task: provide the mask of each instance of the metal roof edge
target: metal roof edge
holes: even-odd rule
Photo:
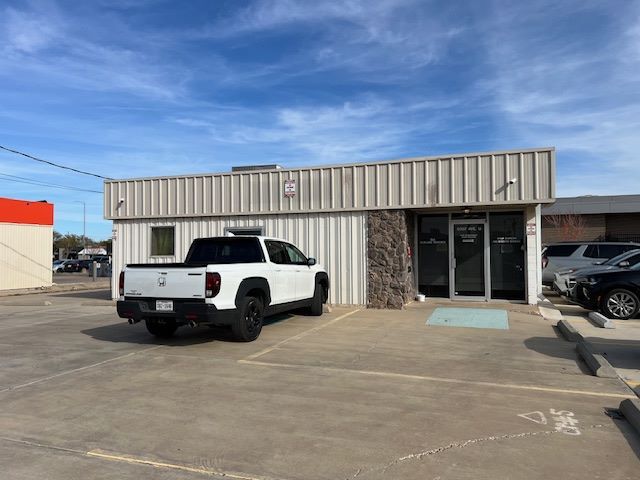
[[[329,168],[337,168],[361,166],[373,166],[387,164],[393,164],[416,161],[428,161],[446,158],[457,158],[481,156],[539,152],[549,151],[555,153],[556,150],[554,146],[543,147],[477,152],[466,152],[436,155],[411,157],[383,160],[374,160],[359,162],[318,165],[277,169],[235,172],[210,172],[176,175],[139,177],[104,180],[104,184],[135,181],[174,179],[199,177],[218,176],[233,176],[266,173],[282,173],[313,170]]]

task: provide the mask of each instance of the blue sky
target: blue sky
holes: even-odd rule
[[[557,147],[559,195],[638,193],[640,137],[640,1],[466,1],[386,0],[368,1],[218,0],[173,2],[160,0],[14,1],[0,0],[0,144],[60,163],[117,178],[230,170],[231,165],[273,163],[292,166],[551,145]],[[82,200],[87,206],[87,235],[100,239],[110,236],[110,223],[102,219],[102,195],[10,182],[15,176],[91,190],[102,190],[101,180],[69,173],[0,151],[0,196],[54,201],[56,208],[56,229],[62,232],[82,233]]]

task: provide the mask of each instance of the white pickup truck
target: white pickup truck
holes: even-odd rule
[[[253,341],[259,336],[265,316],[305,307],[311,315],[321,315],[328,297],[329,279],[325,270],[312,258],[308,258],[295,246],[283,240],[258,236],[227,236],[195,239],[183,263],[128,264],[120,274],[117,312],[120,317],[129,319],[130,324],[144,320],[149,333],[161,337],[169,337],[182,325],[230,326],[234,337],[240,341]]]

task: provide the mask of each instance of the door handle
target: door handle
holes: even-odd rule
[[[454,270],[457,266],[456,258],[454,258],[456,257],[452,258],[452,267]]]

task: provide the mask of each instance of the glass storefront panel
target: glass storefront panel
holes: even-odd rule
[[[490,259],[491,297],[494,299],[525,300],[525,256],[524,233],[524,218],[522,212],[495,212],[489,214],[490,242]]]
[[[449,215],[419,216],[418,229],[418,277],[419,291],[430,297],[449,297]]]
[[[459,296],[478,296],[482,297],[486,296],[485,287],[485,227],[484,223],[476,223],[472,224],[460,223],[454,223],[453,227],[454,235],[455,273],[454,295]]]

